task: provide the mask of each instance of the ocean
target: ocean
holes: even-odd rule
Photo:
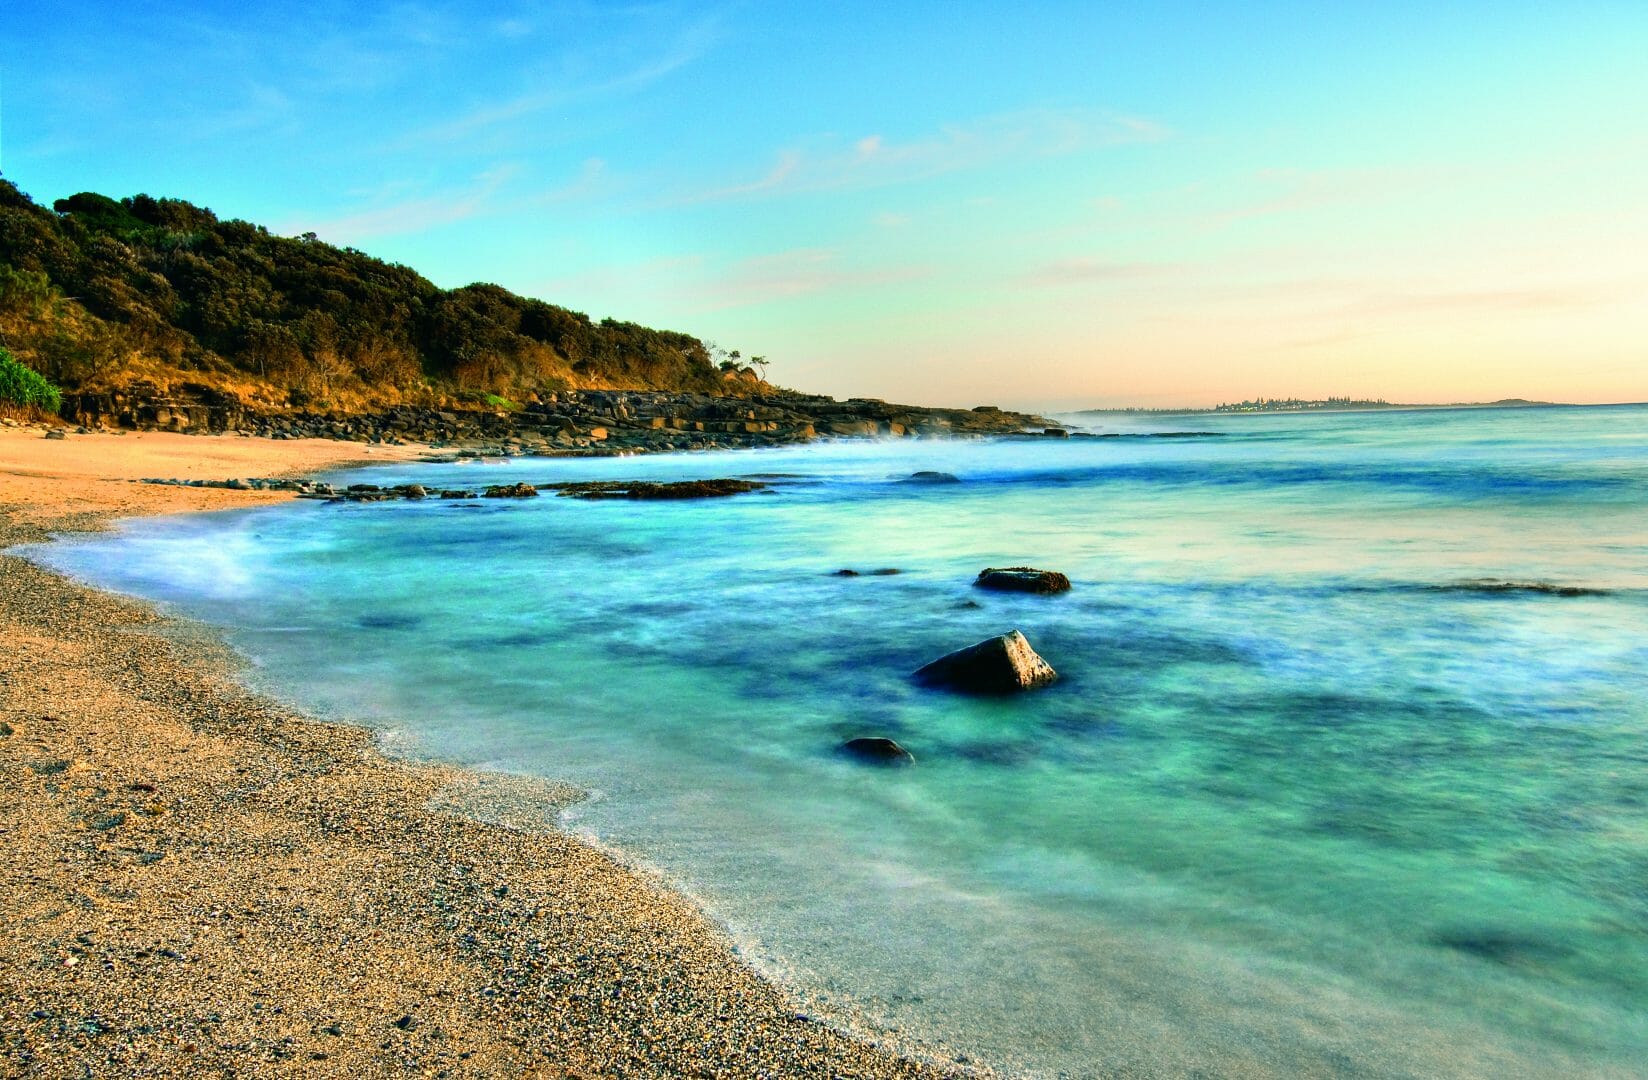
[[[770,488],[737,497],[673,503],[539,499],[288,505],[124,523],[109,535],[36,549],[34,557],[77,577],[218,626],[250,661],[253,685],[307,709],[373,727],[392,753],[569,780],[590,793],[559,820],[698,899],[757,968],[793,989],[809,1011],[917,1051],[928,1048],[1023,1075],[1632,1076],[1648,1062],[1648,406],[1077,418],[1109,439],[855,442],[694,455],[383,466],[333,480],[442,486],[590,479],[761,478]],[[933,657],[1016,628],[1062,676],[1053,686],[1006,698],[967,698],[915,685],[909,674]],[[1065,572],[1074,588],[1059,596],[989,593],[971,584],[981,568],[1022,564]],[[894,737],[916,757],[908,768],[867,767],[837,750],[857,736]],[[909,483],[919,470],[951,472],[959,483]]]

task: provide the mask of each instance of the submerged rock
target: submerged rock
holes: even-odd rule
[[[1008,694],[1043,686],[1056,680],[1058,676],[1052,667],[1034,651],[1023,634],[1015,629],[1006,634],[985,640],[937,659],[916,671],[913,677],[917,682],[930,687],[977,694]]]
[[[1490,579],[1472,579],[1449,584],[1429,586],[1430,591],[1497,594],[1518,593],[1571,597],[1603,595],[1607,590],[1591,587],[1562,585],[1543,581],[1517,581]]]
[[[974,584],[978,587],[1000,591],[1008,591],[1049,594],[1067,591],[1072,587],[1067,576],[1059,572],[1027,567],[1010,567],[1006,568],[987,568],[981,571]]]
[[[922,470],[913,473],[905,479],[905,483],[928,484],[960,484],[960,479],[951,473],[929,470]]]
[[[913,755],[894,740],[883,737],[858,737],[843,743],[839,748],[841,752],[863,762],[881,765],[904,765],[913,764],[914,760]]]

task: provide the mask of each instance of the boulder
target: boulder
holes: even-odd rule
[[[914,760],[913,755],[894,740],[883,737],[858,737],[843,743],[839,748],[842,753],[865,763],[898,766],[912,764]]]
[[[930,470],[923,470],[912,473],[904,482],[919,484],[955,484],[960,483],[959,478],[952,474],[945,472]]]
[[[1068,577],[1062,573],[1029,567],[1011,567],[1007,568],[987,568],[981,571],[975,581],[975,586],[992,590],[1048,594],[1067,591],[1072,587]]]
[[[924,666],[913,674],[917,682],[930,687],[977,694],[1007,694],[1035,688],[1056,681],[1057,673],[1033,649],[1022,633],[1015,629],[1006,634],[983,641],[944,656]]]

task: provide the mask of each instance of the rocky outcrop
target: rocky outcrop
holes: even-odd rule
[[[913,764],[914,758],[910,752],[892,739],[883,737],[858,737],[843,743],[839,748],[841,753],[862,762],[885,766],[899,766]]]
[[[1027,567],[1010,567],[1006,568],[987,568],[981,571],[973,584],[978,587],[992,590],[1044,594],[1058,593],[1070,590],[1071,584],[1067,576],[1059,572]]]
[[[167,391],[140,382],[122,391],[64,395],[63,418],[90,427],[214,434],[234,433],[275,438],[322,438],[370,443],[479,447],[498,455],[615,455],[640,452],[780,445],[828,437],[873,437],[890,438],[1001,435],[1031,431],[1044,423],[1042,418],[990,408],[962,410],[895,405],[872,399],[837,400],[825,397],[777,392],[740,398],[655,391],[573,391],[550,393],[514,409],[494,409],[397,406],[370,413],[334,413],[256,408],[229,394],[193,384]]]
[[[535,486],[525,483],[517,483],[509,485],[496,485],[487,487],[481,494],[486,498],[530,498],[538,496],[539,492]]]
[[[916,671],[913,677],[918,683],[930,687],[975,694],[1009,694],[1046,685],[1058,679],[1055,670],[1034,651],[1023,634],[1015,629],[1006,634],[985,640],[937,659]]]
[[[711,479],[670,482],[608,481],[571,482],[556,485],[559,496],[586,499],[676,500],[723,497],[766,489],[769,485],[759,482],[734,479]]]
[[[929,470],[922,470],[913,473],[905,479],[905,483],[943,485],[960,483],[960,479],[951,473]]]
[[[292,492],[301,498],[356,502],[373,502],[397,500],[421,501],[426,499],[459,500],[478,498],[519,499],[538,497],[543,491],[555,491],[564,496],[595,499],[686,499],[728,496],[767,489],[770,484],[734,479],[718,479],[661,483],[624,481],[526,482],[490,486],[479,492],[465,489],[440,489],[437,494],[417,483],[385,487],[361,482],[341,489],[325,482],[303,480],[247,478],[184,481],[152,478],[143,483],[245,490]],[[898,573],[894,569],[873,573]]]

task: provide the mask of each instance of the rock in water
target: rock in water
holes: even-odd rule
[[[882,765],[905,765],[914,763],[913,755],[894,740],[883,737],[858,737],[841,744],[840,751],[863,762]]]
[[[944,656],[926,665],[913,674],[916,681],[928,686],[975,694],[1006,694],[1035,688],[1056,681],[1057,673],[1032,648],[1022,633],[1016,629],[1004,635],[986,640]]]
[[[1012,567],[1008,568],[987,568],[981,571],[975,582],[975,586],[995,590],[1048,594],[1067,591],[1072,587],[1068,577],[1062,573],[1027,567]]]
[[[483,493],[483,497],[490,498],[528,498],[538,496],[538,491],[534,486],[524,483],[517,483],[512,485],[496,485],[487,487]]]
[[[955,484],[960,483],[960,479],[951,473],[929,470],[922,470],[910,474],[904,482],[920,484]]]

